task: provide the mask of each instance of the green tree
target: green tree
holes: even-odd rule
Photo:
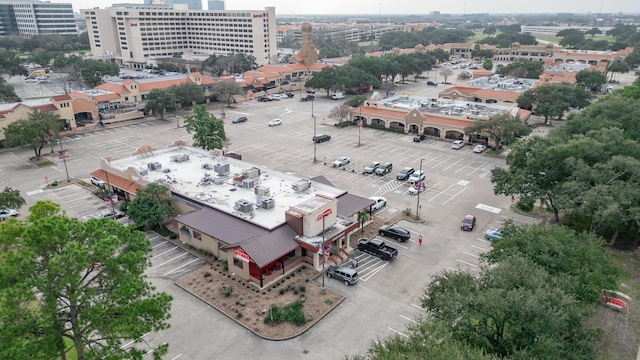
[[[593,36],[592,37],[592,38],[596,36],[594,35],[598,35],[602,33],[602,31],[598,28],[591,28],[591,29],[586,31],[585,34]]]
[[[483,68],[486,70],[492,70],[493,68],[493,62],[491,58],[485,58],[483,62]]]
[[[7,82],[1,74],[0,77],[0,102],[9,103],[22,101],[16,93],[15,89],[9,84]]]
[[[27,120],[19,120],[10,124],[4,129],[6,140],[6,146],[11,147],[29,145],[34,151],[37,159],[41,158],[41,150],[46,144],[58,139],[61,126],[59,115],[51,112],[44,112],[36,109],[29,116]]]
[[[517,142],[512,146],[511,151],[507,156],[508,169],[494,168],[491,172],[491,181],[494,186],[495,195],[518,196],[521,208],[531,210],[537,201],[553,212],[555,221],[559,222],[559,213],[557,187],[562,182],[570,175],[570,171],[563,165],[562,160],[565,154],[559,153],[559,149],[552,146],[553,140],[549,138],[533,137],[525,141]]]
[[[160,118],[163,119],[165,112],[172,112],[176,111],[176,105],[175,101],[174,96],[171,92],[165,90],[159,89],[152,89],[149,93],[147,97],[147,102],[145,105],[145,111],[149,112],[151,111],[155,114],[160,114]]]
[[[603,242],[596,236],[582,232],[576,232],[564,226],[542,227],[535,226],[529,227],[517,227],[510,223],[503,227],[503,238],[493,242],[491,250],[480,257],[489,263],[496,265],[510,258],[521,256],[542,267],[545,271],[559,280],[559,284],[570,294],[581,301],[591,303],[599,301],[599,296],[602,289],[616,289],[621,270],[615,265],[610,254],[602,248]]]
[[[0,336],[0,357],[4,359],[66,358],[66,353],[73,350],[78,360],[103,358],[118,359],[141,359],[147,350],[135,346],[126,348],[121,345],[129,339],[139,343],[144,334],[169,328],[168,320],[172,297],[158,292],[146,279],[144,272],[149,263],[150,244],[143,233],[129,228],[112,220],[92,219],[83,223],[76,219],[63,216],[44,217],[27,225],[22,235],[21,246],[0,265],[0,323],[4,324]],[[154,350],[154,358],[166,354],[169,347],[165,344]],[[70,347],[66,345],[65,340],[71,343]]]
[[[233,102],[234,96],[243,94],[244,90],[234,82],[218,81],[212,86],[211,91],[212,93],[217,95],[221,102],[226,102],[229,106]]]
[[[494,54],[495,53],[491,50],[487,49],[480,49],[480,45],[479,44],[475,44],[474,49],[470,55],[474,58],[482,59],[489,58],[493,58]]]
[[[603,74],[598,71],[581,70],[576,76],[576,80],[579,85],[590,88],[590,91],[597,92],[606,82],[606,78]]]
[[[632,99],[639,100],[640,100],[640,84],[636,85],[632,85],[626,86],[624,88],[615,90],[615,93],[619,94],[620,96]],[[640,79],[635,81],[640,83]]]
[[[581,304],[558,285],[559,280],[548,274],[543,268],[522,256],[513,256],[492,266],[483,267],[479,277],[467,272],[457,271],[448,271],[435,276],[425,291],[422,300],[422,305],[435,320],[446,324],[456,340],[463,342],[474,348],[478,348],[501,358],[535,359],[539,358],[556,359],[577,359],[592,358],[594,354],[593,342],[594,334],[583,327],[582,323],[585,314],[581,309]]]
[[[178,85],[173,85],[169,90],[173,95],[178,103],[180,103],[181,107],[186,108],[193,106],[193,103],[200,104],[205,102],[205,98],[204,91],[202,87],[194,83],[185,83]],[[216,88],[214,83],[213,89]]]
[[[518,106],[527,109],[532,109],[535,114],[541,116],[545,116],[545,124],[549,124],[549,118],[557,117],[558,119],[562,118],[565,112],[572,108],[581,108],[588,105],[588,101],[591,96],[588,92],[581,88],[576,88],[566,83],[556,84],[542,85],[526,91],[517,99]]]
[[[49,200],[41,200],[29,208],[29,214],[27,217],[27,221],[33,223],[40,219],[60,215],[65,215],[65,211],[61,209],[60,205]]]
[[[0,51],[0,64],[3,64],[0,67],[0,74],[7,74],[12,76],[19,75],[28,75],[27,71],[22,65],[22,61],[17,55],[17,53],[9,51]]]
[[[396,65],[397,63],[398,69],[398,74],[400,75],[402,83],[404,83],[407,77],[414,74],[418,72],[421,73],[420,68],[416,62],[414,58],[408,55],[396,55],[394,61]]]
[[[503,114],[492,117],[488,120],[481,120],[477,121],[472,125],[466,127],[464,131],[467,136],[478,134],[485,136],[494,144],[496,151],[500,151],[503,143],[505,142],[509,143],[518,138],[529,134],[531,130],[521,121],[513,117],[509,114]]]
[[[607,70],[606,71],[608,75],[609,73],[609,80],[613,80],[614,74],[617,73],[623,74],[629,71],[630,71],[629,65],[626,62],[622,61],[614,61],[607,66]]]
[[[637,46],[632,53],[626,56],[624,60],[630,68],[631,67],[635,67],[639,65],[640,65],[640,50]]]
[[[357,218],[358,218],[358,222],[360,225],[361,230],[362,228],[362,233],[364,233],[364,225],[369,218],[369,214],[365,211],[364,210],[359,212]]]
[[[9,187],[5,187],[3,191],[0,194],[0,209],[12,208],[17,209],[26,204],[24,198],[20,195],[20,191]]]
[[[76,61],[73,65],[80,74],[84,82],[90,87],[94,87],[102,83],[102,78],[105,76],[114,76],[118,75],[120,70],[117,64],[104,62],[99,60],[88,59],[86,60],[76,57]]]
[[[453,359],[496,360],[500,357],[488,354],[483,350],[472,346],[456,338],[450,328],[440,322],[430,319],[420,319],[415,325],[411,325],[405,332],[406,338],[397,334],[372,343],[365,355],[358,355],[348,358],[352,360],[363,360],[368,359],[377,360],[410,359],[414,360],[421,359]]]
[[[556,37],[565,37],[569,35],[578,34],[582,34],[582,33],[579,29],[571,28],[567,28],[569,29],[564,29],[559,31],[556,33]]]
[[[327,92],[327,96],[329,96],[330,91],[337,89],[339,83],[336,68],[332,67],[325,67],[319,72],[314,73],[312,78],[306,81],[304,86],[308,88],[323,89]]]
[[[169,189],[161,185],[154,183],[150,183],[146,187],[137,189],[135,198],[128,206],[128,217],[137,224],[144,225],[147,230],[156,225],[162,227],[162,222],[169,218],[175,211],[170,202],[170,194]]]
[[[521,78],[519,77],[534,79],[539,79],[540,74],[542,74],[543,70],[543,63],[540,61],[536,61],[524,59],[520,58],[513,62],[497,69],[496,72],[497,73],[504,76],[510,76],[516,78]]]
[[[6,254],[5,253],[16,248],[21,242],[22,236],[24,232],[25,226],[24,222],[13,217],[10,217],[4,221],[0,222],[0,264],[3,262],[3,258]],[[0,314],[3,312],[0,308]],[[0,317],[1,320],[1,314]]]
[[[196,106],[194,109],[194,115],[185,117],[184,126],[189,134],[193,134],[194,146],[201,147],[206,150],[217,149],[222,149],[224,141],[226,141],[226,136],[223,121],[217,118],[208,112],[205,106]]]
[[[346,104],[353,108],[355,108],[361,106],[367,100],[367,96],[365,95],[356,95],[346,101]]]
[[[486,27],[483,30],[483,34],[489,35],[490,36],[496,33],[497,31],[496,27],[491,25]]]
[[[447,52],[442,49],[438,48],[437,49],[430,51],[426,53],[430,55],[436,59],[438,63],[440,63],[448,61],[450,57],[450,53]]]

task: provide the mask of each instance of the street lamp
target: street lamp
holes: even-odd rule
[[[65,169],[67,181],[68,184],[70,181],[70,179],[66,162],[67,153],[66,152],[63,148],[61,139],[59,136],[58,141],[60,145],[60,153],[59,157],[62,157]]]
[[[323,213],[318,215],[322,217],[322,239],[320,251],[320,255],[322,256],[322,279],[321,294],[325,295],[325,264],[326,260],[325,247],[325,217],[332,213],[330,212],[332,211],[326,211],[332,209],[327,209]]]
[[[115,219],[116,213],[114,205],[113,200],[113,199],[111,196],[111,188],[108,176],[108,172],[106,170],[102,169],[105,175],[107,183],[109,194],[108,194],[113,213]]]
[[[418,177],[417,186],[418,184],[417,195],[417,202],[416,215],[416,219],[419,219],[420,215],[420,195],[422,188],[422,184],[420,178],[421,177]],[[422,174],[422,168],[423,160],[425,159],[420,159],[419,175],[420,174]]]
[[[362,119],[362,107],[364,103],[364,100],[362,104],[360,104],[359,114],[358,125],[358,146],[361,146],[361,137]]]
[[[316,135],[316,118],[314,114],[314,99],[315,95],[311,95],[313,96],[311,99],[311,109],[312,113],[311,115],[313,119],[314,123],[314,139]],[[317,163],[317,150],[316,146],[317,144],[315,140],[314,143],[314,153],[313,162],[316,163]]]

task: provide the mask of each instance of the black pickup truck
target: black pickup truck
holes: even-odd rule
[[[385,242],[379,239],[369,239],[363,238],[358,241],[358,245],[357,249],[364,252],[368,253],[374,256],[378,257],[383,260],[391,260],[398,256],[398,250],[386,245]]]

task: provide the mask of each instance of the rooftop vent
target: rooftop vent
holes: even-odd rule
[[[221,164],[219,163],[214,165],[214,171],[220,175],[225,176],[229,174],[230,172],[230,168],[229,164]]]
[[[253,178],[244,178],[242,181],[242,187],[247,189],[252,188],[255,186],[255,182]]]
[[[299,181],[292,184],[292,189],[297,192],[301,192],[305,191],[309,189],[311,185],[311,181],[306,179],[303,179]]]
[[[245,178],[256,178],[260,176],[260,170],[254,167],[255,168],[248,169],[244,169],[243,172],[242,172]]]
[[[253,209],[253,204],[250,202],[246,200],[239,200],[235,202],[234,209],[244,213],[249,213],[254,210]]]
[[[162,169],[162,165],[158,162],[151,162],[150,164],[149,162],[147,166],[149,170],[154,171],[158,171]]]
[[[255,194],[259,196],[269,196],[270,194],[270,190],[268,187],[264,186],[256,186],[255,189]]]
[[[206,163],[202,165],[202,168],[208,170],[214,170],[214,168],[211,164],[207,163]]]
[[[261,208],[266,210],[273,209],[275,206],[275,201],[273,198],[269,197],[261,198],[259,197],[257,201],[257,206]]]
[[[137,172],[138,172],[140,176],[144,176],[148,175],[148,170],[144,168],[140,167],[141,168],[137,168]]]
[[[179,155],[175,155],[171,156],[171,162],[175,162],[177,163],[184,162],[189,160],[189,156],[186,154],[177,154]]]

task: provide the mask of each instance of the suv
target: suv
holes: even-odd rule
[[[399,180],[407,180],[415,171],[416,170],[410,167],[405,167],[397,174],[396,179]]]
[[[465,146],[465,144],[463,140],[455,140],[452,145],[452,149],[456,149],[456,150],[460,149]]]
[[[381,165],[377,168],[375,170],[375,174],[380,175],[380,176],[385,175],[391,172],[393,168],[392,163],[388,162]]]
[[[413,141],[416,142],[421,142],[427,138],[426,135],[422,134],[418,134],[414,136]]]
[[[241,116],[234,118],[232,121],[232,123],[238,123],[247,122],[248,120],[249,119],[245,116]]]
[[[339,280],[344,282],[345,285],[349,286],[349,285],[357,283],[358,279],[358,275],[356,270],[352,268],[344,266],[331,266],[327,268],[326,274],[330,278],[335,278]]]
[[[426,84],[430,86],[437,86],[437,83],[436,83],[432,81],[427,81],[427,82]]]
[[[320,143],[331,140],[331,136],[324,134],[319,134],[313,137],[313,141],[316,143]]]
[[[305,94],[301,97],[301,101],[306,102],[306,101],[310,101],[314,100],[314,95],[309,94]]]
[[[410,232],[406,229],[400,227],[394,226],[382,226],[379,230],[379,236],[385,236],[390,238],[395,239],[400,242],[407,242],[410,238]]]
[[[92,184],[96,185],[94,186],[103,187],[105,184],[105,182],[93,176],[91,176],[90,180]]]
[[[464,219],[462,220],[461,225],[461,230],[468,231],[472,231],[475,226],[476,222],[476,217],[473,215],[466,215]]]
[[[366,166],[363,172],[363,173],[368,174],[373,174],[378,167],[380,166],[380,162],[374,161],[372,162]]]

